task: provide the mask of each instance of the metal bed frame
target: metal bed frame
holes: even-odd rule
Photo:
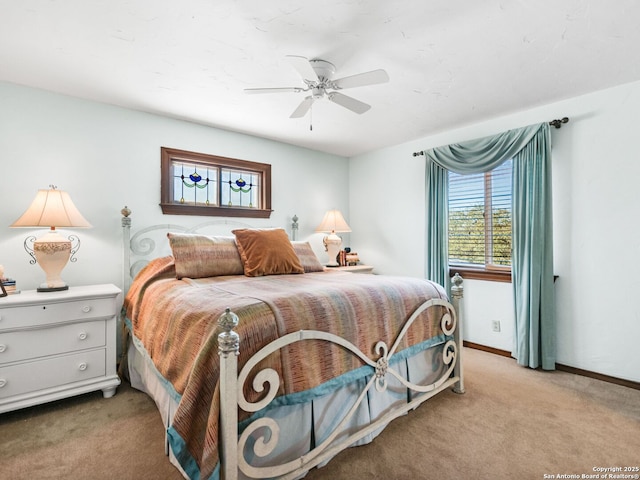
[[[373,360],[349,341],[330,333],[312,330],[303,330],[286,335],[270,343],[250,358],[242,370],[238,373],[238,358],[241,346],[240,338],[234,329],[241,320],[228,308],[217,320],[221,331],[218,337],[220,362],[220,451],[222,480],[237,480],[240,472],[249,478],[271,478],[294,479],[331,458],[336,454],[439,393],[451,387],[455,393],[464,393],[461,324],[463,313],[463,280],[457,273],[452,279],[452,303],[437,298],[426,301],[407,319],[399,335],[390,346],[380,340],[374,347],[378,360]],[[275,398],[280,382],[277,373],[269,368],[259,371],[251,380],[251,387],[257,392],[265,392],[265,396],[259,402],[251,403],[244,397],[245,383],[249,382],[249,373],[261,361],[274,352],[293,343],[319,339],[336,344],[357,357],[372,368],[373,373],[354,403],[325,440],[300,457],[276,466],[255,466],[249,463],[243,454],[249,438],[259,439],[252,443],[253,456],[265,457],[275,449],[281,436],[278,425],[272,418],[262,417],[250,423],[240,435],[238,427],[238,407],[249,413],[257,412],[268,406]],[[450,339],[445,342],[442,352],[442,360],[447,369],[435,380],[427,384],[412,383],[392,366],[392,359],[406,332],[419,315],[428,309],[436,307],[444,308],[446,312],[441,318],[440,327]],[[122,211],[125,272],[123,282],[126,292],[132,279],[146,260],[132,261],[131,252],[137,255],[151,255],[156,249],[155,243],[148,235],[152,230],[198,232],[210,226],[249,226],[241,223],[227,220],[214,220],[190,228],[173,225],[158,225],[145,228],[130,236],[130,211],[126,206]],[[386,392],[389,377],[394,378],[416,395],[408,402],[395,407],[353,433],[336,440],[367,395]],[[298,218],[294,215],[291,230],[294,240],[298,229]]]

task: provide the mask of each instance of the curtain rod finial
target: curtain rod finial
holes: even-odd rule
[[[561,128],[562,124],[567,123],[568,123],[569,119],[568,117],[564,117],[561,119],[556,119],[549,122],[550,125],[553,126],[558,129]]]

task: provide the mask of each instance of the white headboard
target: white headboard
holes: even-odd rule
[[[238,228],[251,228],[256,227],[249,224],[229,219],[217,218],[189,227],[173,224],[159,224],[147,226],[137,231],[131,236],[131,211],[126,205],[121,211],[122,216],[121,221],[123,233],[123,284],[124,292],[127,292],[133,279],[137,274],[148,262],[154,258],[171,254],[169,243],[167,239],[167,232],[196,233],[211,235],[231,235],[232,230]],[[290,240],[297,240],[298,228],[298,218],[295,214],[292,219]]]

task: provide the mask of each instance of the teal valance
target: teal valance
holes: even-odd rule
[[[542,123],[511,130],[495,135],[467,141],[462,143],[452,144],[431,149],[425,152],[427,159],[447,170],[460,174],[483,173],[494,169],[507,160],[512,158],[525,147],[540,130],[548,129],[548,124]]]

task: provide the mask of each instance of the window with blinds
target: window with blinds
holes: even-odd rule
[[[449,229],[448,233],[449,245],[449,264],[453,266],[483,267],[487,269],[511,269],[512,232],[511,224],[512,214],[512,160],[508,160],[492,171],[486,173],[463,175],[449,172]]]

